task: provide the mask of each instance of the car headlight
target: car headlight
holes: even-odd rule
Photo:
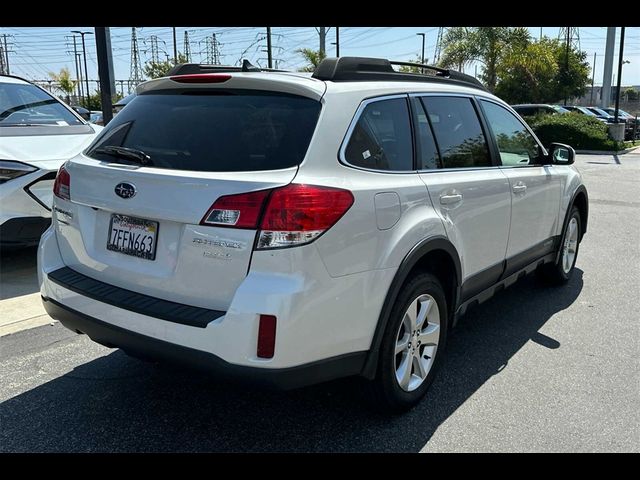
[[[37,168],[17,161],[0,160],[0,184],[38,170]]]

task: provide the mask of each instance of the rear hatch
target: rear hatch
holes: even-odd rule
[[[86,152],[66,164],[70,196],[69,202],[56,197],[57,234],[63,259],[68,266],[92,278],[140,293],[180,303],[226,311],[237,288],[247,273],[256,236],[258,218],[234,217],[233,210],[210,210],[214,203],[223,204],[225,196],[245,194],[248,204],[262,199],[261,191],[286,185],[292,181],[305,155],[318,119],[324,84],[316,81],[256,74],[210,75],[210,82],[184,83],[191,76],[150,82],[139,89],[136,98],[106,127],[104,132]]]

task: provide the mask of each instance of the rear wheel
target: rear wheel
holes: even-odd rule
[[[560,284],[567,283],[572,275],[577,258],[579,246],[581,227],[581,218],[578,208],[573,206],[561,240],[558,262],[544,265],[538,270],[539,277],[546,282],[553,284]]]
[[[376,407],[384,410],[397,412],[407,410],[419,402],[428,389],[439,367],[447,337],[447,307],[444,292],[440,283],[436,277],[428,273],[420,273],[407,280],[392,309],[380,349],[377,374],[371,385],[373,390]]]

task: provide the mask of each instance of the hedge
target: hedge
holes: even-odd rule
[[[613,151],[622,149],[623,145],[610,139],[607,133],[608,129],[606,124],[594,117],[579,113],[574,112],[566,114],[538,115],[534,117],[526,117],[527,121],[546,148],[553,142],[565,143],[577,150],[592,150]]]

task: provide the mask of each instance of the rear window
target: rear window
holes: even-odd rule
[[[102,135],[87,153],[91,157],[112,162],[115,158],[109,154],[94,152],[99,147],[120,146],[143,151],[150,157],[153,167],[171,169],[216,172],[270,170],[287,168],[300,164],[306,153],[317,122],[321,106],[319,101],[299,96],[257,91],[225,91],[212,92],[190,91],[181,93],[161,92],[136,96],[109,124]],[[129,163],[126,159],[119,159],[122,163]]]

